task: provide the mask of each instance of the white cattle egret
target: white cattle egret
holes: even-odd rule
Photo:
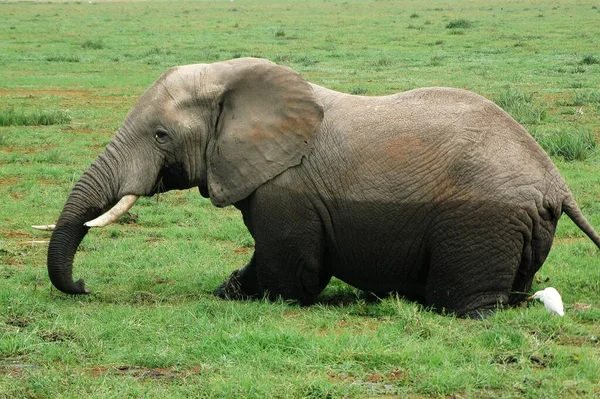
[[[554,287],[548,287],[543,290],[538,291],[528,299],[539,299],[544,305],[547,311],[553,314],[557,314],[562,317],[564,314],[564,310],[562,301],[561,297],[559,293]]]

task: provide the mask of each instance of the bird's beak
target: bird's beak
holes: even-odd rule
[[[526,299],[529,301],[530,300],[534,300],[534,298],[535,300],[534,295],[530,296]]]

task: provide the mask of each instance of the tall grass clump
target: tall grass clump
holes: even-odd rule
[[[382,57],[384,58],[380,58],[376,61],[376,65],[379,66],[383,67],[392,65],[394,61],[390,58],[388,58]]]
[[[354,88],[353,87],[350,91],[350,94],[355,95],[366,95],[368,91],[366,88],[358,87]]]
[[[472,22],[466,19],[457,19],[452,21],[451,21],[446,25],[446,29],[467,29],[472,28],[473,24]]]
[[[49,62],[69,62],[76,63],[80,62],[80,58],[76,56],[49,56],[45,59]]]
[[[87,40],[80,46],[83,48],[97,50],[102,49],[105,47],[103,41],[99,39],[97,40]]]
[[[0,126],[42,126],[68,123],[71,121],[71,117],[67,112],[59,110],[46,111],[42,110],[35,110],[28,112],[21,110],[15,110],[14,108],[0,109]]]
[[[317,64],[319,61],[306,55],[301,55],[303,56],[299,56],[294,59],[294,62],[304,66],[311,66]]]
[[[532,94],[526,94],[519,91],[511,89],[503,93],[497,98],[495,102],[521,124],[538,124],[547,118],[547,111],[546,107],[534,104]]]
[[[561,157],[567,161],[573,161],[575,160],[582,161],[586,159],[593,153],[596,148],[596,144],[593,132],[588,129],[584,129],[580,128],[576,129],[560,129],[548,130],[534,129],[530,131],[531,134],[540,145],[549,155]]]
[[[573,101],[573,105],[577,106],[581,106],[592,103],[593,104],[600,104],[600,90],[595,92],[579,92],[574,94]]]
[[[276,62],[289,62],[293,60],[293,56],[284,54],[276,54],[274,58]]]
[[[592,55],[587,55],[583,57],[580,63],[584,65],[589,65],[600,64],[600,60],[594,56]]]

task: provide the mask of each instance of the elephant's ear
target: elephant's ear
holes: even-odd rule
[[[300,75],[288,68],[260,59],[239,59],[210,65],[211,76],[221,88],[220,109],[214,137],[207,145],[207,181],[211,201],[218,206],[227,206],[245,198],[261,185],[291,167],[299,164],[304,156],[308,155],[312,147],[313,136],[323,118],[323,109],[313,92],[312,87]]]

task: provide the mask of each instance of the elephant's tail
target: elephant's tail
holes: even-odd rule
[[[598,248],[600,248],[600,236],[594,229],[582,213],[577,204],[572,196],[570,196],[564,200],[562,208],[564,213],[567,214],[572,221],[593,241]]]

